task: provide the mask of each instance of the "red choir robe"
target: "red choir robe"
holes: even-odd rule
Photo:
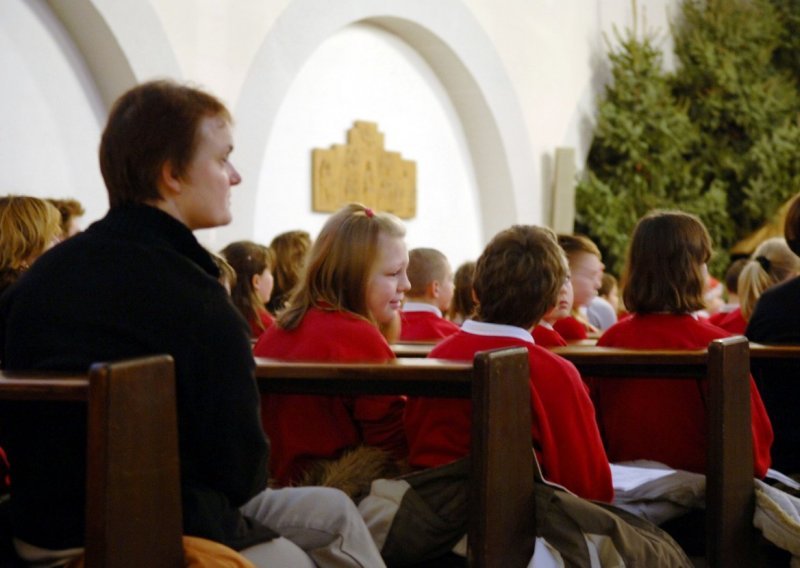
[[[262,423],[271,443],[270,472],[280,485],[287,485],[301,477],[308,462],[322,458],[335,459],[346,449],[362,443],[382,448],[400,460],[407,455],[407,447],[402,418],[406,399],[400,396],[325,396],[268,394],[261,397]],[[391,348],[375,326],[366,320],[348,312],[310,308],[297,328],[287,331],[274,324],[260,337],[254,349],[255,356],[276,358],[291,361],[366,362],[382,362],[395,358]]]
[[[576,340],[587,339],[588,335],[586,326],[572,315],[558,320],[552,325],[562,338],[566,340]]]
[[[532,335],[535,342],[538,345],[545,348],[554,347],[567,346],[567,343],[563,337],[556,331],[552,325],[546,322],[542,321],[533,328]]]
[[[734,335],[744,335],[747,327],[747,321],[743,318],[740,307],[736,307],[735,309],[727,313],[722,317],[715,319],[709,318],[709,321],[718,327],[727,331]]]
[[[440,310],[435,306],[429,304],[413,302],[408,302],[400,313],[401,321],[401,328],[400,341],[438,341],[455,333],[461,329],[457,325],[444,318]]]
[[[707,455],[707,385],[697,380],[673,380],[601,379],[588,379],[609,459],[613,462],[643,459],[659,461],[675,468],[705,474]],[[660,314],[637,314],[608,329],[598,341],[598,346],[644,349],[704,349],[714,339],[728,337],[729,333],[703,320],[690,315]],[[755,384],[751,378],[751,412],[754,453],[754,476],[763,478],[770,464],[770,452],[773,436],[771,424]]]
[[[251,330],[252,337],[255,339],[259,338],[263,332],[271,326],[274,322],[274,318],[265,310],[261,310],[258,314],[260,322],[263,327],[263,330],[254,319],[249,322]]]
[[[519,327],[483,323],[470,320],[464,323],[460,331],[439,343],[431,352],[430,357],[471,362],[476,352],[498,348],[524,346],[529,352],[532,419],[531,432],[532,444],[546,479],[564,486],[582,497],[606,501],[614,499],[610,469],[594,417],[594,410],[585,385],[571,363],[534,344],[531,334]],[[405,425],[409,443],[409,462],[413,467],[422,468],[439,466],[467,456],[470,446],[471,401],[454,399],[408,398],[405,416]]]

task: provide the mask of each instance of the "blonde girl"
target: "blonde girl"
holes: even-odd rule
[[[277,314],[285,305],[292,291],[300,279],[307,255],[311,245],[311,239],[308,232],[301,230],[294,230],[279,234],[271,240],[270,247],[274,254],[274,263],[273,267],[274,285],[272,296],[267,305],[268,310],[273,314]]]
[[[784,281],[800,274],[800,258],[793,253],[783,237],[775,237],[767,240],[760,244],[754,252],[740,274],[737,287],[742,315],[745,320],[749,320],[754,310],[758,298],[769,288]]]
[[[404,227],[393,215],[376,212],[360,204],[348,204],[328,219],[311,249],[305,270],[289,301],[288,307],[278,315],[276,323],[261,336],[254,349],[255,355],[282,359],[326,362],[385,361],[395,357],[378,326],[392,323],[410,286],[406,272],[408,261]],[[295,483],[308,478],[320,465],[335,462],[351,449],[364,445],[380,449],[379,453],[364,453],[368,462],[352,466],[351,472],[368,471],[381,458],[388,464],[406,455],[407,447],[402,421],[403,397],[348,397],[267,395],[262,398],[262,413],[265,430],[273,442],[270,468],[279,484]]]

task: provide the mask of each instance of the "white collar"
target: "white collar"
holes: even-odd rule
[[[437,307],[433,305],[421,302],[407,302],[403,305],[402,310],[404,312],[426,312],[433,313],[440,317],[443,317],[441,310]]]
[[[544,320],[541,320],[538,325],[547,329],[554,331],[554,329],[553,325],[548,322]]]
[[[484,336],[509,337],[519,339],[530,343],[535,344],[534,340],[530,332],[522,328],[516,326],[475,321],[470,319],[463,323],[461,329],[462,331],[476,335]]]

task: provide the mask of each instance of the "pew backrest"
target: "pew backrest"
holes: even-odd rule
[[[706,480],[706,553],[708,565],[718,567],[753,565],[755,550],[752,522],[755,504],[753,477],[753,451],[750,409],[749,344],[744,337],[738,336],[712,341],[707,350],[688,351],[656,350],[651,351],[587,346],[572,346],[553,348],[554,352],[574,363],[584,377],[615,378],[629,377],[686,379],[707,378],[709,391],[708,412],[708,462]]]
[[[435,347],[436,343],[426,342],[414,342],[406,341],[391,344],[391,347],[395,355],[400,358],[426,358],[431,351]]]
[[[533,553],[535,538],[534,495],[534,455],[531,448],[530,430],[531,418],[527,349],[517,348],[478,353],[472,363],[411,358],[376,364],[348,363],[297,363],[256,357],[256,374],[260,390],[265,393],[302,394],[405,394],[414,396],[471,398],[472,402],[472,437],[468,537],[470,566],[481,567],[499,566],[522,567],[527,565]]]
[[[87,406],[87,470],[85,561],[87,567],[145,566],[175,568],[183,565],[181,501],[173,358],[161,355],[116,362],[93,364],[87,373],[71,374],[40,372],[0,372],[0,399],[8,401],[44,401],[85,402]]]

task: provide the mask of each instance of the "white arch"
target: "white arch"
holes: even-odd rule
[[[538,169],[532,156],[523,114],[511,83],[491,42],[474,17],[459,0],[374,0],[369,2],[316,0],[294,0],[277,20],[256,55],[236,107],[239,137],[248,142],[237,150],[239,164],[247,179],[258,180],[261,174],[261,163],[273,124],[291,83],[313,51],[327,38],[345,26],[364,21],[380,26],[402,38],[425,58],[449,93],[464,128],[472,155],[480,195],[483,241],[511,223],[539,221],[540,195],[536,194]],[[233,211],[236,227],[220,228],[220,243],[253,232],[257,182],[234,192]]]
[[[179,81],[183,74],[158,16],[148,1],[120,2],[116,0],[47,0],[51,10],[57,15],[86,62],[101,98],[107,110],[119,95],[136,84],[154,77],[171,77]]]

